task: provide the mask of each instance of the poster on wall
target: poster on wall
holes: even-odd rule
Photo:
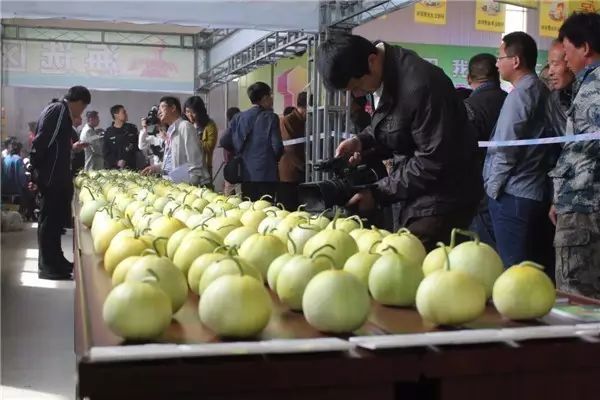
[[[569,3],[569,10],[568,8],[569,15],[575,12],[583,12],[600,13],[600,0],[570,0]]]
[[[7,86],[18,86],[60,88],[76,85],[84,85],[92,89],[109,89],[175,92],[193,92],[193,50],[161,47],[122,46],[112,45],[57,42],[42,42],[11,40],[4,40],[2,50]]]
[[[250,108],[252,106],[247,95],[247,88],[252,84],[259,81],[263,81],[272,87],[273,92],[274,104],[273,108],[276,114],[282,114],[285,107],[292,106],[296,106],[297,95],[301,92],[307,90],[308,75],[307,72],[307,54],[300,57],[288,58],[278,60],[275,64],[264,66],[249,73],[238,80],[238,87],[239,107],[243,110]]]
[[[496,0],[497,3],[503,3],[531,9],[537,9],[538,7],[538,0]]]
[[[568,1],[544,0],[540,0],[539,17],[539,35],[541,36],[554,38],[558,37],[558,32],[566,17],[568,12]]]
[[[446,0],[422,0],[415,4],[415,12],[414,14],[415,22],[424,24],[445,25],[446,23]]]
[[[475,5],[476,9],[475,28],[477,30],[503,33],[505,28],[505,5],[492,0],[476,0]]]

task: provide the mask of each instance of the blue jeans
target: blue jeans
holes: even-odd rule
[[[539,233],[540,224],[544,222],[549,206],[544,202],[514,196],[504,193],[498,199],[488,198],[488,206],[496,242],[496,248],[505,266],[509,267],[526,260],[534,261],[540,263],[545,263],[538,251],[540,238]]]

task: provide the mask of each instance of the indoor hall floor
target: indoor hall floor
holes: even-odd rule
[[[38,249],[36,236],[37,224],[26,223],[24,231],[1,233],[1,240],[1,385],[0,400],[69,400],[75,398],[76,373],[76,363],[74,351],[74,324],[73,320],[74,292],[74,282],[41,280],[37,278],[37,265]],[[65,258],[73,260],[72,230],[68,230],[62,237]]]

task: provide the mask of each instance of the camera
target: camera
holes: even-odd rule
[[[146,121],[148,125],[156,125],[160,123],[160,119],[158,117],[158,106],[155,105],[151,107],[151,108],[147,115],[146,120]]]
[[[308,212],[315,213],[322,212],[335,206],[343,207],[350,199],[355,194],[362,190],[373,188],[376,182],[387,175],[387,171],[380,161],[369,162],[355,166],[350,165],[347,158],[341,157],[337,157],[326,160],[315,165],[314,169],[318,171],[329,173],[333,175],[333,179],[316,182],[300,184],[298,188],[298,195],[300,204],[306,204],[305,208]]]

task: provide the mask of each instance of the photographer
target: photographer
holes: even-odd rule
[[[478,167],[476,135],[468,124],[464,105],[455,92],[453,84],[441,69],[424,60],[412,51],[380,42],[375,44],[359,36],[345,34],[328,39],[318,47],[317,67],[327,86],[334,90],[349,90],[357,98],[373,92],[375,110],[371,125],[372,133],[364,132],[339,144],[335,155],[350,157],[350,162],[356,164],[363,158],[388,159],[395,155],[406,156],[389,177],[378,180],[375,189],[363,191],[352,197],[347,206],[355,206],[363,213],[373,210],[377,203],[405,202],[400,214],[400,225],[406,227],[421,239],[428,250],[432,249],[438,241],[448,242],[452,228],[468,228],[475,212],[482,190],[481,174]]]
[[[164,152],[164,147],[166,135],[166,128],[161,124],[156,116],[156,122],[150,114],[147,118],[141,118],[141,124],[142,128],[139,133],[138,140],[138,147],[145,157],[149,159],[151,165],[158,164],[162,159]],[[156,125],[158,132],[151,135],[148,130],[149,125]],[[150,120],[151,124],[148,124]]]
[[[79,142],[72,144],[73,127],[72,117],[78,117],[91,101],[91,95],[87,88],[80,86],[76,86],[69,89],[63,100],[49,104],[42,112],[37,125],[37,132],[32,144],[31,159],[33,170],[32,179],[39,189],[41,196],[38,232],[39,260],[38,274],[41,279],[70,280],[73,264],[64,257],[61,247],[61,232],[70,209],[70,203],[73,192],[73,186],[71,174],[71,151],[80,149],[85,146]]]
[[[138,131],[135,125],[128,123],[128,115],[123,105],[114,105],[110,110],[113,121],[112,125],[108,127],[104,136],[103,150],[104,166],[107,169],[124,169],[124,168],[136,170],[136,156],[138,152]]]
[[[168,125],[163,162],[146,167],[142,172],[144,174],[159,173],[163,175],[168,175],[176,169],[187,165],[189,176],[189,183],[193,185],[211,185],[211,178],[205,165],[202,151],[198,142],[195,127],[189,122],[183,119],[181,105],[177,98],[170,96],[166,96],[160,99],[158,115],[161,123]]]

